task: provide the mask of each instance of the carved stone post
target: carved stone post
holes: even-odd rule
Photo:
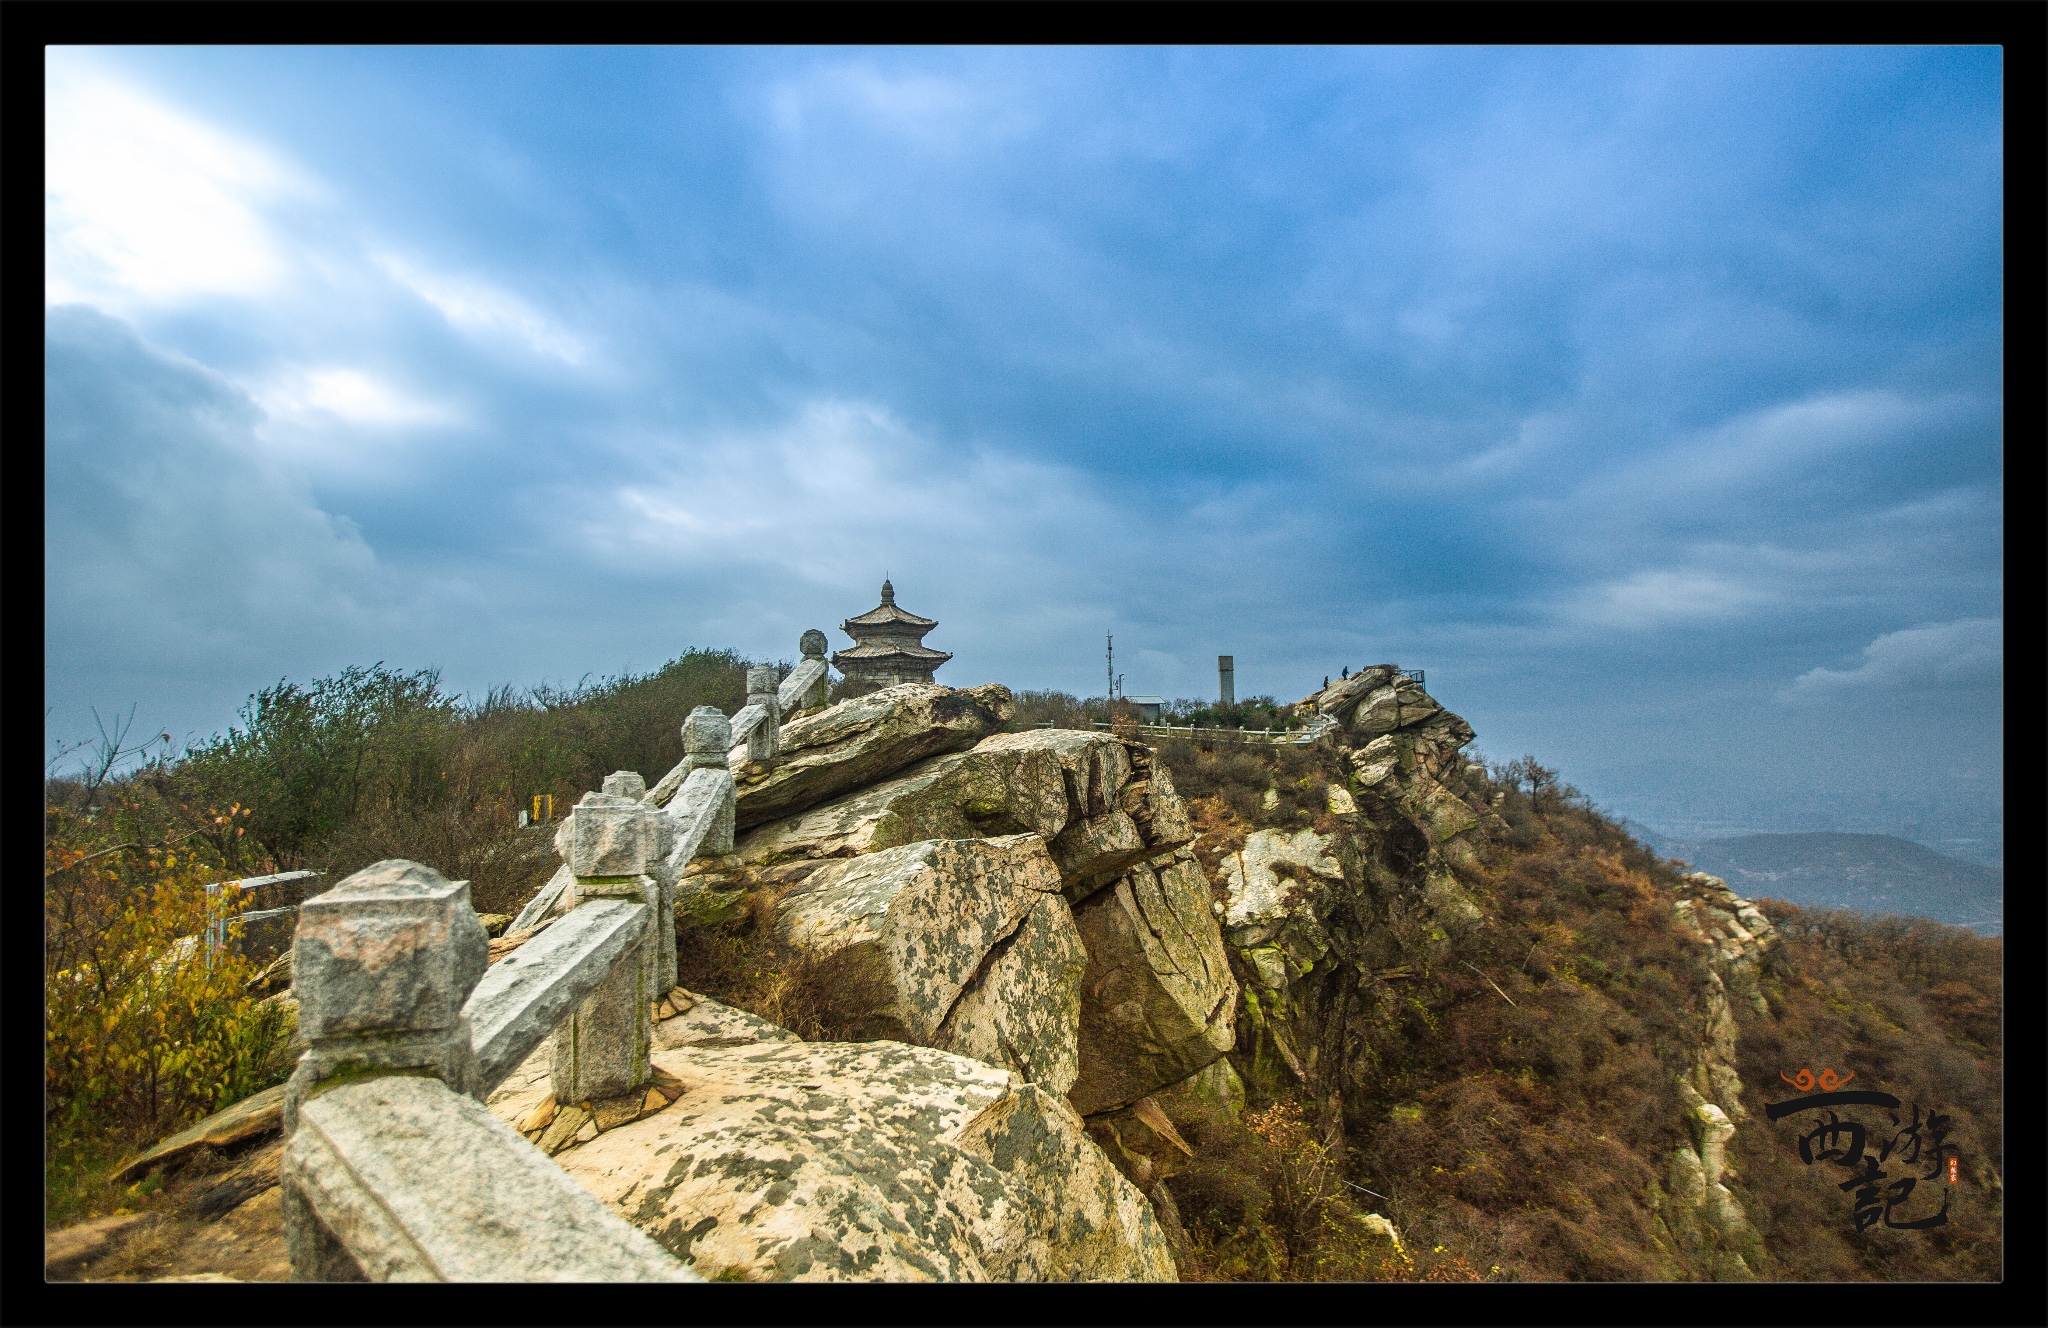
[[[604,778],[601,791],[610,796],[624,797],[636,801],[642,800],[646,791],[645,779],[635,771],[617,770]]]
[[[297,1129],[300,1105],[327,1083],[381,1073],[428,1073],[462,1094],[472,1090],[476,1072],[472,1033],[462,1007],[486,969],[489,938],[470,904],[470,887],[414,862],[386,859],[301,904],[292,952],[293,991],[299,1005],[299,1032],[309,1044],[285,1089],[282,1118],[287,1138]],[[361,1276],[345,1250],[317,1220],[296,1177],[290,1148],[281,1175],[286,1241],[295,1280],[355,1280]]]
[[[765,713],[748,734],[747,759],[753,762],[767,763],[778,753],[780,717],[777,695],[778,679],[774,666],[750,667],[747,672],[748,706],[761,706]]]
[[[724,772],[728,769],[727,755],[731,746],[731,721],[715,707],[701,705],[691,712],[682,728],[686,754],[685,790],[677,794],[679,801],[685,797],[690,775],[700,770]],[[735,811],[728,801],[720,813],[719,820],[698,848],[698,852],[713,856],[727,854],[733,850],[735,827]],[[694,802],[682,802],[677,809],[687,816],[695,813]]]
[[[610,973],[555,1031],[551,1077],[557,1102],[572,1103],[622,1096],[644,1086],[651,1076],[651,1003],[657,996],[658,928],[615,963]],[[663,914],[663,891],[646,870],[659,847],[657,820],[636,799],[599,792],[588,793],[572,811],[558,840],[575,881],[577,905],[598,899],[621,898],[646,903],[656,924]]]
[[[799,699],[794,709],[810,709],[826,706],[829,693],[829,670],[826,666],[827,637],[823,631],[814,628],[805,630],[800,639],[800,651],[804,660],[816,662],[822,667],[818,677]]]
[[[624,799],[639,806],[649,822],[647,833],[653,837],[646,846],[646,868],[657,880],[656,914],[650,940],[654,947],[652,989],[655,1001],[675,985],[677,976],[673,912],[675,880],[664,864],[670,833],[670,823],[644,801],[646,790],[644,778],[636,772],[620,770],[605,777],[601,790],[607,796]]]

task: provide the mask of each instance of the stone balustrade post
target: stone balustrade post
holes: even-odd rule
[[[802,658],[825,667],[828,641],[824,632],[815,628],[806,630],[801,636],[799,645]],[[829,694],[829,668],[821,668],[819,676],[800,699],[795,709],[810,709],[826,705]]]
[[[601,784],[602,792],[609,796],[622,797],[638,802],[646,793],[645,779],[637,772],[622,770],[607,775]]]
[[[677,973],[673,915],[675,881],[663,866],[670,834],[669,823],[652,809],[643,805],[642,810],[649,818],[648,832],[656,837],[647,847],[646,865],[657,881],[658,902],[651,941],[654,947],[652,987],[656,1001],[676,984]],[[644,803],[646,787],[644,778],[636,772],[620,770],[605,777],[601,791],[608,796],[622,798],[639,805]]]
[[[661,924],[666,893],[646,869],[659,860],[664,826],[635,797],[592,791],[573,808],[557,841],[574,879],[577,905],[608,898],[647,903],[654,925],[555,1031],[551,1077],[557,1102],[572,1103],[623,1096],[645,1086],[651,1075],[651,1004],[658,996]]]
[[[451,881],[419,863],[394,859],[375,863],[301,905],[292,950],[293,991],[299,1005],[298,1030],[308,1045],[285,1089],[282,1124],[288,1137],[297,1130],[301,1105],[330,1085],[385,1073],[424,1073],[439,1078],[458,1094],[472,1091],[477,1072],[471,1030],[462,1008],[486,970],[489,939],[471,904],[468,881]],[[358,1280],[361,1275],[341,1244],[322,1226],[297,1184],[287,1179],[282,1196],[286,1241],[295,1280]]]
[[[686,772],[693,773],[699,770],[725,771],[732,742],[730,720],[714,706],[700,706],[693,710],[682,727]],[[735,830],[735,810],[729,802],[723,806],[717,822],[699,846],[698,852],[714,856],[732,853]]]
[[[761,707],[766,713],[749,733],[747,740],[747,757],[749,761],[765,763],[773,759],[779,750],[778,733],[781,718],[777,699],[778,675],[774,666],[760,666],[747,669],[748,705]]]

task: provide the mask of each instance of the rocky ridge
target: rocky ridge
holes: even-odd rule
[[[545,1045],[491,1097],[490,1105],[592,1190],[705,1276],[766,1280],[1170,1280],[1185,1242],[1167,1181],[1190,1162],[1189,1122],[1244,1105],[1247,1079],[1281,1077],[1320,1109],[1323,1137],[1341,1143],[1346,1095],[1371,1081],[1375,1013],[1410,975],[1447,962],[1457,939],[1488,923],[1472,888],[1486,843],[1504,829],[1462,753],[1474,732],[1390,664],[1365,669],[1295,706],[1346,770],[1311,828],[1201,831],[1151,748],[1114,734],[1056,730],[998,733],[1014,714],[1008,690],[905,683],[785,723],[774,762],[729,756],[739,806],[730,851],[698,856],[674,881],[677,930],[720,926],[746,908],[831,989],[854,1042],[808,1042],[758,1016],[680,987],[663,999],[655,1028],[657,1085],[632,1103],[554,1105]],[[1681,1076],[1691,1142],[1667,1158],[1655,1202],[1673,1244],[1695,1247],[1712,1231],[1738,1277],[1754,1233],[1726,1185],[1725,1141],[1741,1118],[1730,1002],[1758,1003],[1755,969],[1774,941],[1768,921],[1714,878],[1695,877],[1675,916],[1698,936],[1715,993],[1697,1055]],[[545,890],[489,953],[496,963],[560,915]],[[682,784],[674,771],[654,787],[618,776],[620,796],[659,805]]]

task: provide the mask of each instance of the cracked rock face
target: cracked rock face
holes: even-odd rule
[[[1224,885],[1229,895],[1222,921],[1227,942],[1242,954],[1261,988],[1283,993],[1292,982],[1310,973],[1327,955],[1332,944],[1320,918],[1327,913],[1328,892],[1343,885],[1342,868],[1331,854],[1331,837],[1306,829],[1291,834],[1270,828],[1250,833],[1241,849],[1223,859]]]
[[[780,727],[778,757],[769,768],[744,767],[738,772],[736,824],[742,830],[816,805],[851,790],[877,782],[926,757],[970,748],[1008,721],[1015,709],[1009,690],[996,683],[960,691],[937,684],[899,685],[843,702]]]
[[[1685,878],[1697,896],[1674,902],[1679,928],[1698,943],[1706,969],[1707,995],[1703,1035],[1678,1085],[1691,1143],[1675,1147],[1665,1170],[1670,1202],[1660,1204],[1664,1219],[1682,1245],[1697,1246],[1701,1225],[1716,1233],[1727,1250],[1726,1274],[1743,1279],[1753,1274],[1751,1261],[1761,1253],[1761,1238],[1724,1180],[1726,1143],[1748,1116],[1740,1101],[1742,1085],[1734,1067],[1738,1029],[1730,999],[1741,999],[1766,1019],[1770,1011],[1757,982],[1759,965],[1778,942],[1777,930],[1751,902],[1738,896],[1719,878],[1695,872]]]
[[[781,860],[844,857],[932,839],[975,839],[1033,832],[1050,841],[1067,827],[1068,809],[1059,764],[1049,751],[993,745],[1012,735],[1001,735],[969,750],[926,758],[895,777],[796,814],[761,825],[744,836],[734,848],[739,861],[750,866]]]
[[[826,863],[789,892],[774,911],[776,931],[792,946],[825,962],[827,976],[848,1012],[857,1015],[863,1034],[952,1050],[1013,1069],[1062,1093],[1072,1081],[1078,1058],[1076,1039],[1083,951],[1073,920],[1059,894],[1061,876],[1037,834],[979,840],[933,840]]]
[[[1056,1097],[972,1059],[899,1043],[823,1044],[767,1042],[685,1047],[655,1053],[655,1064],[683,1084],[682,1097],[664,1110],[605,1132],[557,1158],[570,1174],[701,1274],[771,1281],[1172,1280],[1176,1271],[1147,1202],[1088,1141],[1076,1116]]]
[[[1048,838],[1049,849],[1060,869],[1070,901],[1083,898],[1138,862],[1178,848],[1193,837],[1186,810],[1173,787],[1170,776],[1144,745],[1104,734],[1064,730],[1034,730],[990,738],[976,753],[1039,754],[1052,761],[1059,772],[1066,811],[1063,830]]]
[[[1020,1078],[1060,1097],[1071,1088],[1079,1072],[1078,1034],[1081,1010],[1081,983],[1087,956],[1069,908],[1058,896],[1042,895],[1035,900],[1017,930],[994,945],[937,1030],[932,1045],[1016,1072]]]
[[[1084,1116],[1119,1108],[1203,1069],[1234,1045],[1238,986],[1231,973],[1206,882],[1192,855],[1177,854],[1161,861],[1143,863],[1075,907],[1074,915],[1088,958],[1081,993],[1080,1074],[1068,1097]]]

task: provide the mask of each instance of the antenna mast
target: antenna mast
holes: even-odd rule
[[[1114,699],[1115,693],[1115,679],[1113,663],[1113,634],[1109,634],[1107,638],[1106,664],[1107,668],[1106,695],[1106,704]]]

